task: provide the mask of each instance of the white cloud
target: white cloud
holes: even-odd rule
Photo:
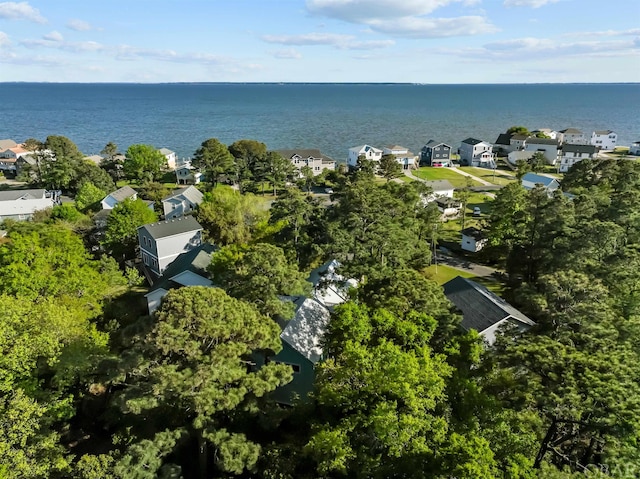
[[[286,45],[304,46],[315,45],[325,45],[332,46],[339,49],[354,50],[365,50],[383,48],[391,46],[395,43],[393,40],[367,41],[358,41],[355,36],[351,35],[324,33],[309,33],[300,35],[266,35],[262,37],[265,42]]]
[[[573,32],[564,34],[563,36],[584,36],[588,37],[601,36],[640,36],[640,29],[629,29],[627,30],[612,30],[589,32]]]
[[[554,3],[559,0],[504,0],[504,5],[508,7],[525,7],[538,8],[547,4]]]
[[[34,8],[27,2],[2,2],[0,5],[0,18],[11,20],[26,20],[42,24],[47,23],[47,20],[40,14],[39,10]]]
[[[388,19],[411,16],[424,15],[431,13],[437,9],[459,0],[333,0],[307,0],[306,4],[307,8],[311,13],[355,23],[366,23],[371,20]]]
[[[64,39],[61,33],[57,31],[53,31],[41,37],[45,40],[47,40],[55,42],[62,42]]]
[[[5,33],[1,31],[0,32],[0,48],[2,47],[11,45],[11,42],[8,35]]]
[[[272,51],[272,55],[276,58],[281,59],[298,59],[302,58],[302,57],[301,53],[294,49],[284,49],[286,50],[281,50],[273,52]]]
[[[66,25],[69,29],[77,31],[89,31],[94,29],[91,24],[85,21],[78,19],[72,19],[68,21]]]
[[[486,18],[479,16],[466,16],[454,18],[437,18],[409,17],[401,18],[390,21],[375,21],[370,24],[371,29],[378,32],[404,37],[415,38],[433,38],[457,36],[465,36],[492,33],[498,30],[495,26],[488,22]]]

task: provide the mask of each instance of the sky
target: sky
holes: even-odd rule
[[[177,0],[32,0],[0,3],[0,82],[17,81],[73,82],[377,82],[439,83],[640,82],[640,0]]]

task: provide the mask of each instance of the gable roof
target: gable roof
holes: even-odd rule
[[[27,200],[32,199],[41,199],[45,198],[46,189],[29,189],[27,190],[12,190],[0,191],[0,201],[13,201],[21,199]]]
[[[285,149],[275,151],[282,156],[287,159],[291,159],[296,155],[302,158],[310,158],[321,159],[325,162],[333,162],[333,159],[325,155],[323,155],[319,149]]]
[[[377,153],[382,153],[382,150],[379,149],[369,145],[366,144],[348,149],[351,151],[364,152],[370,151],[370,150]]]
[[[473,329],[481,333],[503,321],[509,319],[515,320],[528,326],[536,325],[532,320],[504,300],[488,290],[484,286],[462,277],[458,276],[443,285],[445,295],[463,314],[461,325],[465,330]]]
[[[204,279],[208,277],[207,269],[211,261],[211,256],[217,249],[213,244],[205,243],[187,252],[180,254],[174,261],[169,264],[167,268],[153,286],[154,290],[159,289],[170,290],[174,284],[181,284],[180,281],[187,282],[185,276],[179,276],[187,271]],[[192,275],[188,278],[193,279]]]
[[[527,140],[527,144],[534,145],[532,144],[545,145],[554,145],[558,146],[559,144],[558,140],[554,139],[546,138],[542,138],[532,137]]]
[[[610,130],[602,130],[598,131],[594,131],[594,134],[599,135],[607,135],[615,133],[614,131]]]
[[[580,153],[595,154],[597,150],[596,146],[592,145],[584,145],[564,144],[562,148],[562,152]]]
[[[432,139],[428,141],[425,146],[427,147],[434,148],[441,145],[451,148],[451,146],[442,142],[438,142]]]
[[[467,236],[472,238],[477,241],[485,238],[484,233],[480,230],[474,227],[469,227],[462,230],[461,233],[463,236]]]
[[[4,151],[13,147],[17,146],[17,144],[14,140],[8,139],[3,139],[1,140],[0,141],[0,151]]]
[[[511,144],[510,143],[511,135],[506,133],[500,133],[494,144],[499,145],[503,145],[507,146]]]
[[[321,359],[323,351],[322,352],[321,342],[330,320],[330,311],[316,300],[311,298],[299,297],[293,302],[296,306],[295,316],[287,322],[280,336],[283,341],[284,341],[310,361],[315,364]]]
[[[182,196],[188,200],[193,204],[200,204],[203,200],[203,194],[198,189],[191,185],[186,187],[175,190],[168,196],[162,199],[163,202],[177,197]]]
[[[173,151],[163,147],[163,148],[158,149],[158,150],[161,154],[166,156],[167,155],[173,154],[176,152],[173,152]]]
[[[560,130],[559,132],[565,134],[582,134],[582,131],[578,129],[574,128],[568,128],[564,130]]]
[[[202,230],[202,227],[192,215],[145,225],[138,228],[139,229],[143,228],[155,239],[159,239],[193,231],[198,231]]]
[[[106,196],[110,196],[117,201],[120,202],[137,194],[136,190],[135,190],[129,186],[124,186],[116,190],[108,195]]]
[[[521,181],[524,187],[527,188],[523,183],[540,184],[546,188],[550,187],[554,182],[559,185],[558,179],[550,177],[541,175],[529,172],[523,176]]]

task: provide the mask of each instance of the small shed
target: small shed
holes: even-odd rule
[[[461,235],[462,235],[461,242],[461,248],[466,251],[474,252],[475,253],[480,251],[487,244],[487,239],[484,235],[482,231],[474,227],[469,227],[462,230]]]

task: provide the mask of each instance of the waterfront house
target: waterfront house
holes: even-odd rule
[[[383,148],[383,155],[390,155],[394,156],[397,162],[401,165],[403,169],[413,169],[417,168],[418,156],[409,151],[408,148],[402,146],[396,145],[389,145],[384,147]]]
[[[26,190],[12,190],[0,191],[0,222],[9,219],[17,221],[22,221],[31,219],[36,211],[54,207],[57,203],[57,199],[55,195],[43,189],[30,189]]]
[[[293,166],[298,170],[298,175],[301,179],[303,177],[301,169],[306,166],[312,169],[314,177],[320,175],[324,170],[328,170],[332,171],[336,169],[336,161],[329,157],[321,153],[319,149],[288,149],[286,150],[278,150],[277,152],[284,158],[290,161]]]
[[[162,199],[163,210],[165,219],[171,219],[180,217],[195,210],[198,205],[202,203],[203,199],[203,195],[198,189],[193,186],[188,186],[174,191],[168,196]]]
[[[461,142],[459,150],[461,164],[468,166],[491,168],[495,168],[496,166],[494,159],[494,155],[492,151],[493,146],[487,142],[473,138],[467,138]]]
[[[542,137],[550,138],[553,139],[557,139],[558,132],[553,130],[549,128],[542,128],[534,130],[530,133],[534,136],[538,136],[539,134],[543,135]]]
[[[202,181],[203,177],[202,173],[196,170],[191,164],[190,160],[184,160],[176,166],[175,172],[177,184],[188,185],[194,185],[198,184]]]
[[[422,148],[421,152],[420,165],[423,166],[448,167],[452,165],[451,156],[451,146],[444,143],[436,141],[432,139]]]
[[[17,146],[18,145],[14,140],[10,139],[0,139],[0,154],[1,154],[8,150]]]
[[[630,147],[629,150],[629,154],[634,155],[640,155],[640,139],[639,141],[633,142]]]
[[[117,190],[107,195],[101,202],[102,209],[112,209],[119,203],[126,199],[130,199],[134,200],[137,199],[137,193],[134,189],[129,186],[123,186]]]
[[[560,154],[560,161],[559,172],[565,173],[575,164],[585,159],[592,159],[597,158],[597,149],[595,146],[591,145],[564,144]]]
[[[600,150],[614,150],[616,146],[617,139],[617,135],[614,131],[610,130],[605,130],[601,131],[595,131],[591,134],[590,144],[594,146]]]
[[[461,230],[461,247],[463,250],[475,253],[480,251],[486,244],[488,240],[484,235],[482,231],[474,227],[469,227]]]
[[[493,293],[483,286],[466,278],[458,276],[443,285],[445,296],[461,311],[463,318],[460,326],[467,331],[472,329],[477,331],[490,346],[494,343],[498,332],[501,328],[510,325],[520,332],[524,332],[536,325],[532,320],[504,300]]]
[[[550,197],[556,189],[557,190],[560,186],[559,181],[555,178],[530,172],[524,175],[521,180],[521,184],[526,190],[530,190],[536,187],[543,187],[548,193]]]
[[[166,159],[166,165],[167,165],[169,169],[174,170],[176,169],[176,153],[166,148],[161,148],[158,150]]]
[[[376,162],[374,163],[378,164],[382,156],[382,150],[368,145],[362,145],[356,147],[350,148],[348,152],[348,158],[347,163],[350,168],[356,168],[358,164],[358,160],[361,156],[366,160]]]
[[[138,228],[138,237],[142,261],[153,276],[159,277],[174,260],[181,254],[200,246],[202,242],[202,227],[193,216],[185,216],[185,217],[144,225]]]
[[[504,133],[499,135],[493,147],[496,152],[505,153],[507,154],[514,151],[522,150],[526,141],[528,137],[526,135],[518,134],[510,134]]]
[[[581,130],[574,128],[570,128],[556,132],[556,137],[562,145],[567,144],[582,145],[587,143],[585,138]]]
[[[553,139],[530,137],[526,141],[524,145],[524,151],[534,153],[539,152],[543,154],[547,163],[551,165],[555,165],[557,161],[559,149],[559,140]]]

